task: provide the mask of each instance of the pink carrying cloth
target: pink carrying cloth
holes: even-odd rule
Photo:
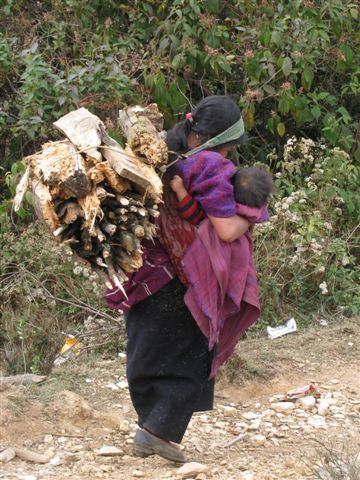
[[[190,285],[185,295],[185,302],[202,332],[209,340],[210,351],[216,346],[216,351],[211,370],[210,378],[214,377],[218,368],[233,352],[240,337],[259,317],[260,313],[259,296],[255,270],[252,257],[252,240],[250,232],[246,233],[236,241],[229,243],[221,241],[209,220],[205,219],[198,228],[198,235],[196,239],[187,250],[182,262],[183,268],[187,279]],[[258,222],[262,215],[262,209],[237,204],[237,213],[246,218],[252,223]]]

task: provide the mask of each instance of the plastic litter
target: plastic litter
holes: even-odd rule
[[[298,388],[296,388],[287,392],[287,398],[290,399],[295,399],[308,396],[313,396],[317,397],[321,394],[320,393],[317,387],[313,384],[309,384]]]
[[[290,318],[285,324],[277,326],[278,327],[272,327],[268,326],[267,328],[268,336],[269,338],[274,339],[287,334],[297,331],[297,327],[296,322],[294,318]]]
[[[80,354],[82,344],[72,335],[67,335],[64,344],[54,362],[54,366],[59,366],[68,360],[77,356]]]

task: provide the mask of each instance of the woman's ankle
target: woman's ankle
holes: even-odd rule
[[[171,443],[169,441],[161,437],[149,429],[149,428],[142,426],[143,427],[139,427],[143,430],[159,439],[167,443]]]

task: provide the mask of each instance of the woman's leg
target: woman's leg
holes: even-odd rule
[[[208,350],[208,343],[193,319],[183,300],[185,288],[177,278],[155,294],[136,305],[125,315],[128,338],[128,358],[127,373],[131,398],[139,417],[139,426],[148,430],[162,439],[180,443],[194,411],[211,409],[213,405],[213,394],[214,382],[208,380],[213,355]]]

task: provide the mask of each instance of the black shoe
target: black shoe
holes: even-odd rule
[[[178,447],[153,435],[149,432],[144,430],[138,430],[135,435],[134,440],[134,455],[141,457],[147,457],[156,454],[168,460],[178,463],[186,463],[186,459],[184,455]]]

